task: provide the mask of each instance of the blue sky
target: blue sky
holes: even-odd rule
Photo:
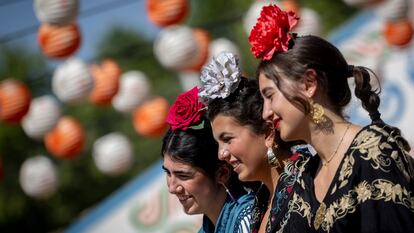
[[[151,39],[156,36],[159,29],[148,21],[145,8],[145,0],[79,0],[80,4],[79,13],[77,20],[80,27],[82,36],[82,42],[81,46],[74,56],[78,57],[87,61],[93,58],[100,39],[111,27],[119,25],[138,32],[142,35]],[[35,15],[33,6],[34,0],[0,0],[0,37],[3,38],[21,30],[36,27],[40,24]],[[37,30],[33,30],[24,36],[20,36],[3,44],[7,46],[18,46],[22,45],[29,48],[34,51],[40,51],[37,42]],[[55,59],[50,61],[54,63]]]

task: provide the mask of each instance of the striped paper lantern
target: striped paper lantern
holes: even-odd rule
[[[201,89],[202,84],[200,78],[200,73],[198,72],[179,72],[178,75],[179,81],[183,91],[187,91],[191,89],[196,86],[200,87]]]
[[[32,157],[25,160],[20,169],[20,173],[19,178],[20,184],[24,192],[28,196],[39,199],[46,199],[53,195],[56,192],[58,184],[58,178],[56,169],[54,165],[50,159],[45,156],[41,155],[36,156]]]
[[[386,0],[381,6],[379,10],[379,15],[384,19],[387,21],[399,21],[407,18],[409,13],[410,5],[409,0]]]
[[[0,120],[9,123],[18,123],[24,116],[28,112],[30,104],[31,94],[29,90],[24,83],[16,80],[11,79],[7,79],[0,82]]]
[[[110,133],[96,140],[93,146],[93,151],[92,153],[94,161],[98,169],[105,174],[110,175],[119,175],[127,171],[131,166],[134,158],[133,155],[132,145],[129,139],[124,135],[120,133]]]
[[[271,4],[269,3],[274,3],[274,1],[268,0],[257,0],[253,2],[253,3],[250,7],[246,13],[243,18],[243,25],[246,33],[249,35],[253,27],[256,23],[257,19],[259,18],[262,7]]]
[[[222,52],[228,52],[232,53],[236,55],[240,58],[240,54],[239,49],[235,43],[231,41],[226,38],[217,38],[210,43],[209,50],[209,57],[208,61]]]
[[[347,5],[357,7],[367,7],[372,6],[385,0],[343,0]]]
[[[77,24],[73,23],[68,25],[62,26],[57,26],[49,24],[42,24],[39,29],[38,34],[38,42],[42,52],[46,56],[50,58],[65,58],[75,53],[79,47],[81,42],[81,36]]]
[[[166,118],[167,116],[169,105],[166,99],[161,97],[157,97],[144,103],[135,110],[133,114],[133,124],[135,129],[137,133],[145,137],[152,137],[154,138],[162,136],[167,128]]]
[[[154,43],[154,53],[159,62],[165,67],[169,69],[178,70],[183,70],[189,67],[189,62],[192,62],[197,57],[198,51],[198,43],[191,28],[184,26],[180,26],[176,25],[174,26],[166,27],[159,33]]]
[[[159,26],[163,27],[179,23],[183,21],[187,15],[189,10],[189,4],[188,0],[147,0],[146,4],[148,17],[150,21]]]
[[[112,105],[116,110],[124,113],[128,113],[132,112],[135,108],[147,99],[151,92],[150,85],[147,76],[143,72],[137,71],[128,71],[121,76],[120,81],[120,85],[119,89],[117,93],[114,97],[112,101]]]
[[[52,80],[52,89],[55,94],[62,102],[69,103],[73,103],[81,101],[87,99],[93,87],[93,79],[90,74],[88,66],[83,62],[79,59],[71,58],[60,65],[55,71]]]
[[[37,97],[32,100],[30,106],[29,111],[23,119],[22,122],[22,127],[25,133],[30,137],[34,139],[42,139],[46,133],[52,130],[58,121],[60,117],[61,113],[61,108],[59,104],[55,98],[51,96],[47,95],[45,96]]]
[[[40,22],[44,23],[64,25],[72,23],[75,19],[77,15],[78,11],[78,7],[79,5],[78,0],[35,0],[34,5],[35,14]]]
[[[108,59],[103,61],[100,65],[93,64],[91,67],[91,74],[94,81],[94,85],[92,90],[89,96],[89,100],[93,103],[100,105],[105,105],[110,104],[112,99],[118,91],[119,85],[119,79],[121,75],[122,71],[118,64],[112,60]]]
[[[196,53],[194,58],[189,61],[187,67],[186,65],[185,70],[192,71],[200,71],[202,67],[207,61],[209,54],[210,37],[209,33],[205,30],[201,29],[193,29],[193,34],[197,44],[197,53]]]
[[[321,25],[319,14],[315,11],[309,8],[301,8],[299,18],[300,16],[300,19],[297,25],[293,28],[293,32],[297,33],[300,36],[310,35],[314,35],[318,36],[321,35]]]
[[[85,132],[81,125],[75,118],[66,116],[61,118],[58,122],[54,129],[50,132],[46,134],[45,139],[45,144],[48,151],[55,156],[62,159],[71,159],[75,157],[81,153],[84,147],[86,137]]]

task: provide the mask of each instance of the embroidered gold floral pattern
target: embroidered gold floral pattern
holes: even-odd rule
[[[311,224],[311,220],[313,215],[311,212],[311,208],[309,203],[307,202],[300,196],[296,193],[294,193],[292,199],[289,201],[288,206],[289,210],[285,215],[282,221],[281,222],[280,229],[275,233],[280,233],[284,231],[284,228],[288,222],[292,213],[296,213],[307,220],[309,227]]]
[[[349,190],[339,197],[326,208],[320,226],[321,230],[328,232],[333,231],[333,225],[348,214],[353,213],[358,209],[360,204],[372,201],[390,202],[403,208],[407,208],[409,212],[414,212],[414,192],[407,186],[403,184],[412,182],[414,172],[409,165],[411,161],[408,154],[398,142],[398,138],[390,128],[383,128],[375,125],[371,125],[360,132],[354,140],[349,150],[346,154],[338,175],[338,179],[333,181],[335,185],[330,194],[343,188]],[[307,220],[309,227],[315,226],[316,214],[314,219],[308,200],[296,193],[295,192],[292,199],[289,203],[289,210],[284,217],[280,224],[279,232],[283,232],[285,227],[290,224],[295,224],[293,219],[297,219],[294,213]],[[351,178],[364,161],[368,163],[366,169],[373,168],[379,176],[369,180],[356,181]],[[397,183],[384,178],[391,175],[390,170],[394,173],[397,169],[405,177],[407,182]],[[308,188],[300,174],[298,181],[301,187],[305,190]],[[383,171],[385,176],[380,175]],[[301,173],[306,169],[301,169]]]
[[[372,200],[392,201],[393,203],[405,206],[407,208],[411,210],[409,211],[414,211],[414,198],[411,193],[404,188],[402,188],[400,184],[395,184],[390,181],[383,179],[376,179],[370,185],[366,180],[360,183],[345,195],[335,202],[334,202],[327,208],[326,212],[325,217],[321,225],[323,230],[329,232],[333,225],[335,221],[344,217],[346,214],[355,212],[358,205],[367,201]]]
[[[349,154],[345,156],[343,164],[340,171],[338,181],[339,185],[338,189],[340,189],[344,187],[348,184],[348,180],[351,175],[352,175],[353,171],[353,167],[355,163],[355,158],[351,155]],[[331,192],[331,196],[337,189],[337,185],[336,183]]]
[[[370,131],[364,131],[358,135],[356,141],[362,143],[357,143],[357,145],[352,147],[353,150],[358,150],[359,153],[361,153],[361,158],[365,160],[370,161],[374,169],[380,169],[385,172],[390,172],[385,168],[391,165],[391,160],[388,156],[384,156],[380,148],[390,148],[391,146],[386,142],[381,142],[381,136],[374,132]]]

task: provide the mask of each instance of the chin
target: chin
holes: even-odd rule
[[[256,181],[252,175],[250,174],[240,173],[238,176],[239,180],[243,182],[245,182]]]
[[[298,140],[299,139],[294,138],[293,135],[289,134],[283,134],[281,131],[280,134],[280,138],[284,141],[286,142]]]
[[[191,207],[187,209],[185,208],[184,207],[184,211],[187,215],[191,215],[202,214],[202,212],[196,209],[192,209]]]

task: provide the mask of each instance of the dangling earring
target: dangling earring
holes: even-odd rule
[[[222,184],[230,198],[233,202],[236,202],[236,200],[231,193],[224,183],[221,183],[220,181],[221,186]]]
[[[277,149],[279,147],[276,145],[274,145],[272,149],[272,147],[268,147],[267,152],[267,157],[269,165],[271,165],[273,167],[277,167],[277,168],[281,167],[280,163],[277,158],[276,154],[274,152],[273,148]]]
[[[326,119],[324,115],[324,110],[322,106],[320,104],[316,103],[312,100],[311,100],[310,104],[311,106],[310,113],[309,113],[313,122],[316,124],[320,124],[326,121]]]

